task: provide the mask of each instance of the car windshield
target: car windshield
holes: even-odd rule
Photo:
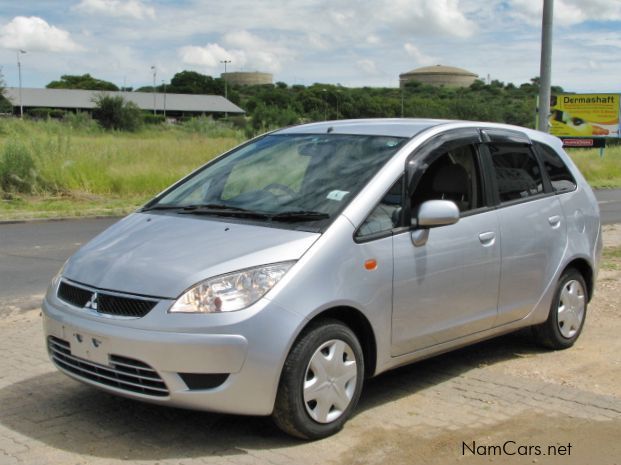
[[[408,140],[400,137],[333,134],[316,135],[269,135],[252,142],[209,164],[157,199],[149,203],[143,210],[175,210],[179,213],[238,217],[261,221],[298,223],[305,222],[325,221],[339,213],[390,157]]]

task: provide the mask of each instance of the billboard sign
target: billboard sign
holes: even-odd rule
[[[620,138],[620,126],[619,122],[620,106],[620,94],[558,94],[551,97],[550,133],[558,137],[567,138],[578,138],[582,137],[593,138]]]

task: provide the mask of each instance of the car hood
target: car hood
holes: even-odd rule
[[[299,259],[321,234],[316,233],[236,223],[189,215],[134,213],[109,228],[85,245],[69,259],[63,271],[63,276],[71,280],[101,289],[173,299],[177,298],[189,287],[204,279],[245,268],[266,264]]]

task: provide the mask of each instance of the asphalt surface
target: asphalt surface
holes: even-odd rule
[[[58,271],[66,259],[83,244],[119,219],[87,219],[60,221],[43,221],[9,224],[0,224],[0,302],[30,295],[44,293],[50,280]]]
[[[602,220],[602,224],[610,224],[621,223],[621,189],[612,189],[610,190],[603,190],[595,191],[600,208]]]
[[[43,294],[50,280],[59,269],[67,258],[83,244],[112,224],[118,219],[87,219],[60,221],[48,221],[7,224],[0,224],[0,302],[20,298],[26,296]],[[596,192],[602,215],[602,224],[621,223],[621,189]]]

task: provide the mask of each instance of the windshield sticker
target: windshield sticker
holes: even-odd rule
[[[326,198],[330,200],[340,201],[349,193],[348,191],[334,190],[328,194]]]

